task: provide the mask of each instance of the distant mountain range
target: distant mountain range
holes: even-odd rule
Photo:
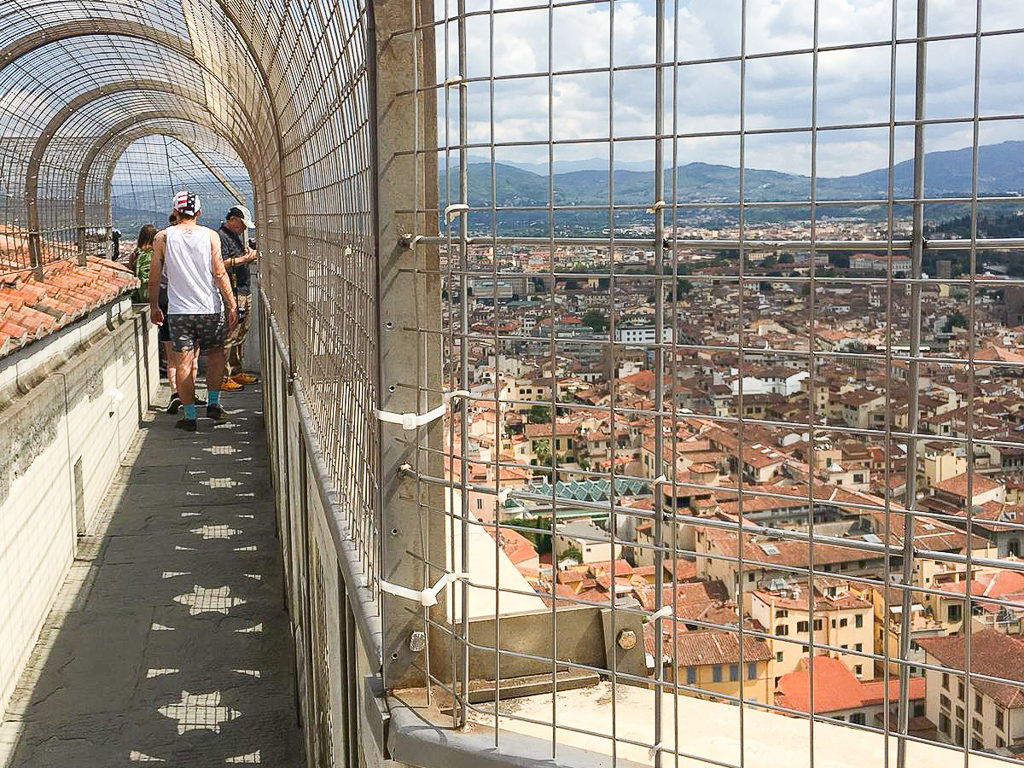
[[[749,202],[793,202],[793,207],[748,210],[749,221],[779,221],[806,218],[811,189],[810,177],[782,172],[748,168],[744,177],[744,199]],[[678,203],[736,203],[739,199],[739,170],[734,167],[697,162],[677,167],[674,179]],[[987,195],[1024,195],[1024,141],[1011,141],[979,148],[978,192]],[[495,164],[497,206],[548,206],[549,178],[546,172],[538,173],[536,165]],[[968,148],[926,154],[925,185],[927,197],[967,196],[971,191],[972,150]],[[559,164],[553,177],[553,204],[560,206],[607,206],[609,202],[608,170],[593,169],[559,170],[567,166]],[[863,201],[887,198],[890,171],[885,168],[850,176],[817,178],[816,198],[822,201]],[[612,176],[615,205],[649,206],[653,203],[654,171],[617,168]],[[471,158],[467,166],[469,203],[474,206],[491,206],[491,164]],[[556,230],[584,232],[608,226],[607,210],[581,211],[556,212]],[[504,211],[499,213],[499,231],[547,229],[546,211]],[[886,218],[885,206],[852,204],[819,209],[819,217],[879,220]],[[728,222],[735,219],[735,207],[718,208],[693,205],[679,211],[681,220],[692,223]],[[913,185],[913,160],[894,165],[893,180],[895,197],[910,197]],[[616,212],[617,228],[651,221],[650,215],[641,210]],[[472,228],[490,228],[490,213],[474,213],[470,220]],[[457,165],[451,172],[450,200],[457,200]],[[665,199],[671,197],[673,173],[665,171]],[[938,214],[948,219],[963,212],[949,205]],[[438,185],[443,196],[446,178],[442,168]],[[909,215],[908,209],[896,211],[897,216]],[[601,161],[577,161],[583,165]]]

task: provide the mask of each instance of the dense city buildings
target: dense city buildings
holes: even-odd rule
[[[452,457],[452,473],[472,472],[469,514],[489,524],[528,582],[548,601],[630,608],[669,618],[644,625],[649,675],[673,682],[682,695],[774,705],[784,713],[812,711],[834,721],[882,728],[886,712],[896,718],[901,670],[908,668],[909,733],[922,738],[1009,754],[1020,752],[1024,688],[974,681],[984,716],[958,717],[930,664],[956,665],[971,632],[977,675],[1016,676],[1003,661],[1023,655],[1024,577],[1016,567],[1024,542],[1024,393],[1020,371],[1024,326],[1005,322],[1019,310],[1018,288],[980,262],[973,286],[950,277],[959,257],[953,253],[913,292],[909,252],[815,250],[792,247],[701,248],[693,242],[736,239],[739,230],[690,228],[675,233],[688,247],[630,247],[469,245],[466,278],[450,276],[444,286],[468,324],[457,338],[469,367],[468,423],[453,419],[451,439],[458,446],[465,428],[469,455]],[[817,238],[849,241],[886,239],[874,224],[821,224]],[[744,231],[746,241],[807,241],[804,226],[779,224]],[[910,590],[900,588],[904,551],[913,551]],[[919,313],[921,332],[914,337],[913,314]]]

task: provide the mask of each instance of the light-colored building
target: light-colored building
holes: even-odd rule
[[[892,254],[890,262],[890,256],[886,254],[859,253],[850,257],[850,266],[851,270],[875,271],[887,272],[893,275],[902,273],[908,276],[912,268],[911,259],[907,256]]]
[[[615,331],[615,341],[626,344],[645,345],[655,344],[657,338],[657,328],[652,325],[637,326],[629,325],[617,325]],[[671,343],[673,338],[672,327],[663,327],[662,332],[662,343]]]
[[[757,589],[750,593],[750,617],[760,623],[773,638],[769,643],[772,651],[771,674],[774,680],[796,670],[800,662],[810,651],[811,622],[809,592],[805,587],[789,585],[783,588],[771,590]],[[873,610],[870,602],[849,592],[843,581],[825,587],[824,591],[816,591],[814,602],[813,631],[815,646],[823,645],[868,654],[873,652]],[[869,680],[875,678],[871,658],[830,650],[830,654],[837,656],[858,679]]]
[[[966,636],[960,635],[922,639],[918,642],[925,652],[928,663],[952,671],[926,670],[926,716],[937,725],[939,739],[961,746],[968,737],[970,748],[1006,753],[1007,748],[1024,740],[1024,640],[992,630],[972,632],[970,654],[971,686],[969,691],[964,676],[956,674],[955,670],[963,670],[966,651]],[[972,675],[982,675],[1004,679],[1010,682],[996,682]]]
[[[620,545],[611,541],[611,534],[607,531],[586,520],[575,520],[567,523],[557,525],[554,540],[556,560],[561,559],[568,548],[575,548],[582,554],[582,563],[609,561],[619,558],[622,549]]]
[[[924,482],[924,486],[929,488],[966,472],[967,468],[966,456],[962,448],[950,444],[934,441],[925,444],[923,454],[919,459],[918,471]]]
[[[665,680],[677,680],[681,685],[697,687],[701,691],[681,691],[690,695],[710,698],[727,696],[738,700],[742,692],[743,700],[770,704],[774,687],[769,671],[772,654],[768,643],[763,639],[747,635],[743,639],[743,652],[741,660],[738,631],[712,630],[690,631],[673,629],[671,622],[664,622],[661,652],[666,660]],[[653,642],[653,626],[649,625],[644,634],[647,652],[653,656],[656,651]]]

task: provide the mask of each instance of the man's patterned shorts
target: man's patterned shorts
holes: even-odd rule
[[[223,312],[214,314],[172,314],[167,316],[166,320],[171,338],[172,348],[178,352],[192,350],[198,348],[205,350],[223,346],[226,338],[227,328],[226,318]]]

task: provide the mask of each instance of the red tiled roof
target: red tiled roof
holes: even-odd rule
[[[675,635],[675,648],[673,654],[672,647],[673,636],[670,630],[664,633],[665,652],[678,667],[682,667],[736,663],[740,661],[740,649],[739,636],[737,632],[715,630],[686,632],[680,632]],[[760,638],[745,635],[743,645],[743,662],[769,661],[774,656],[767,642]]]
[[[818,656],[813,659],[814,683],[814,711],[820,714],[855,709],[866,706],[881,704],[885,698],[884,681],[860,682],[841,660],[826,656]],[[802,712],[810,712],[810,693],[808,663],[806,658],[801,661],[801,668],[782,676],[778,682],[775,699],[778,705]],[[923,699],[925,695],[925,679],[920,677],[910,679],[910,700]],[[890,680],[888,701],[897,701],[899,694],[899,680]]]
[[[936,490],[940,490],[966,499],[967,491],[967,485],[968,475],[965,473],[937,483],[933,486]],[[1000,487],[998,483],[983,475],[976,473],[973,478],[973,482],[972,491],[975,496],[982,494]]]
[[[972,674],[1006,679],[1024,683],[1024,641],[991,629],[972,632],[970,654]],[[964,670],[965,640],[964,635],[950,635],[942,637],[920,638],[916,640],[920,647],[946,667],[955,670]],[[1001,706],[1012,709],[1024,709],[1024,686],[1000,683],[979,678],[972,678],[972,683],[976,689],[992,698]]]
[[[501,543],[502,549],[514,566],[537,557],[537,553],[533,545],[527,538],[517,531],[507,528],[501,528],[500,533],[496,534],[495,526],[484,526],[485,530],[494,538]]]
[[[115,262],[89,257],[85,266],[79,266],[76,259],[66,259],[45,265],[41,281],[30,268],[0,276],[0,357],[58,330],[137,287],[139,282],[126,267]]]

